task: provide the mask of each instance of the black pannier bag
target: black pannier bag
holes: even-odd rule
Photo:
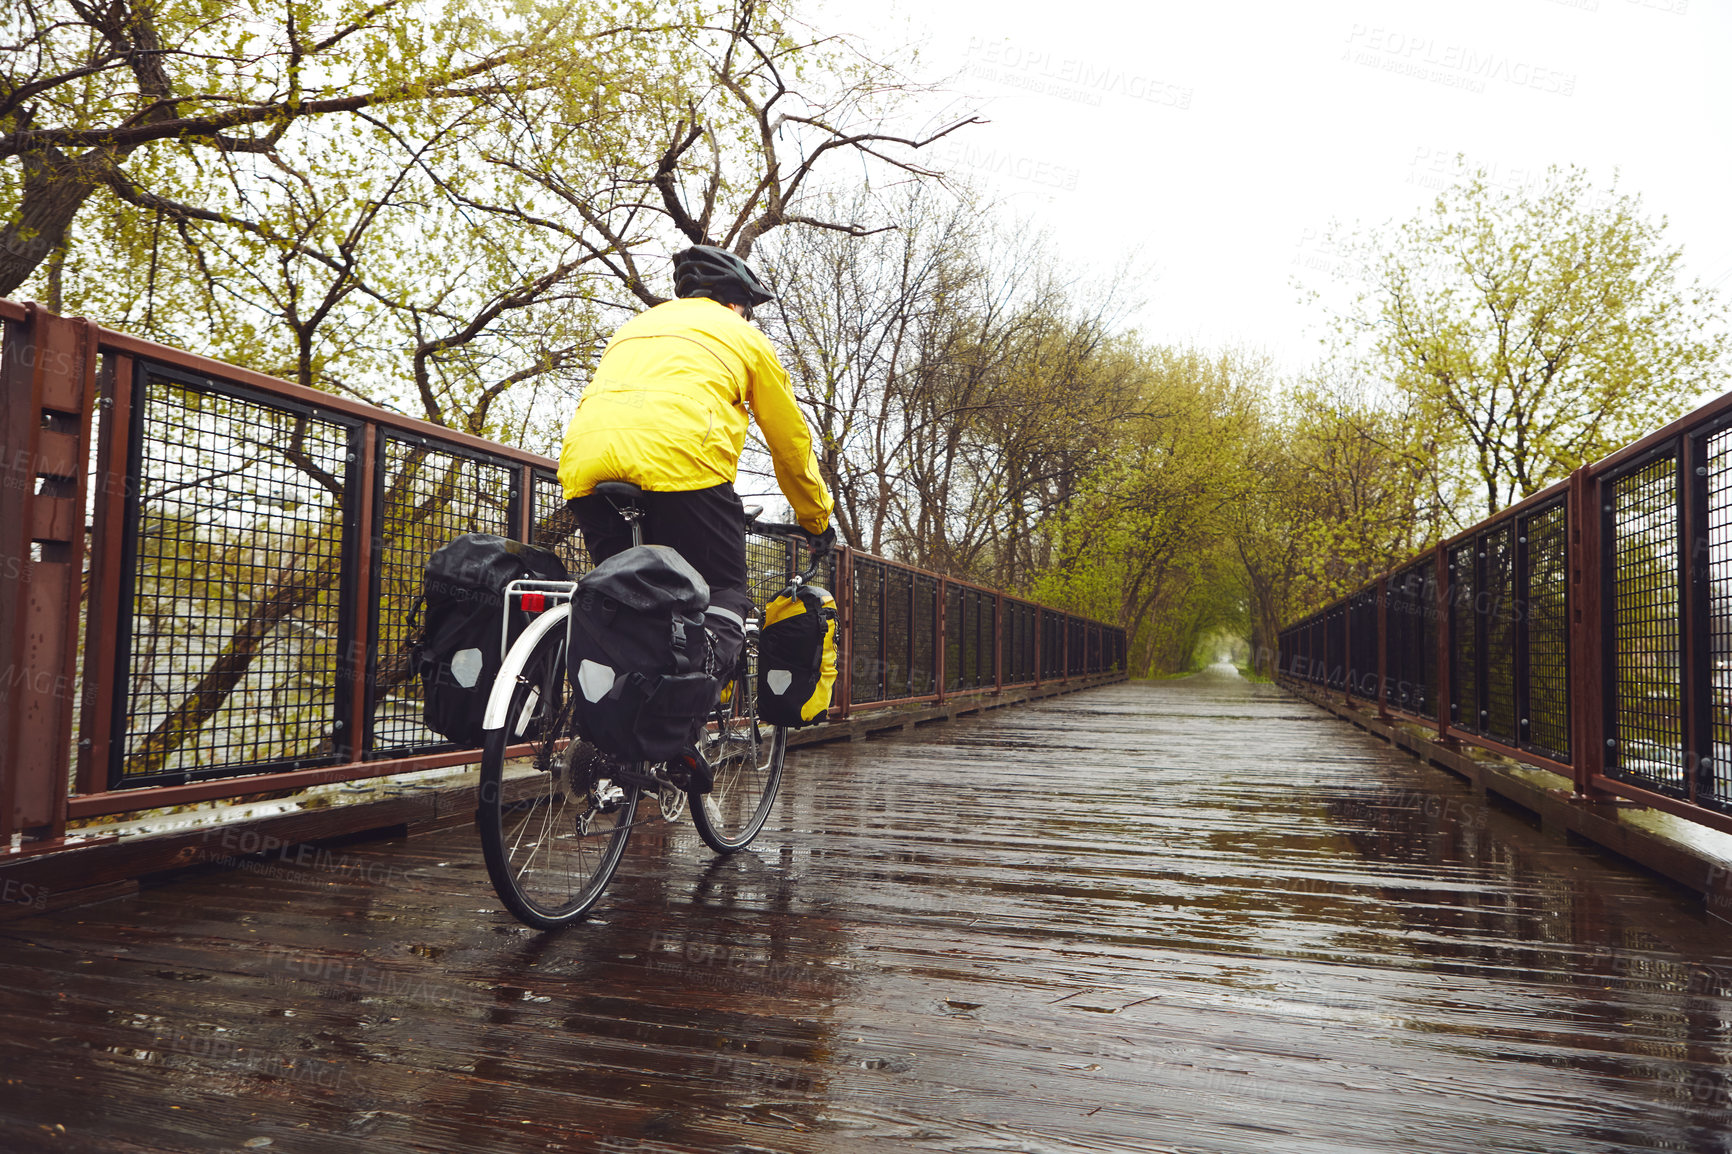
[[[838,669],[835,649],[836,609],[832,594],[817,585],[804,584],[784,589],[767,607],[758,652],[758,715],[762,722],[785,727],[798,727],[825,722]]]
[[[719,695],[719,681],[710,674],[710,643],[703,619],[711,595],[705,579],[671,547],[646,544],[623,550],[580,578],[570,616],[569,673],[578,727],[585,738],[605,753],[622,760],[663,762],[696,743]]]
[[[502,609],[506,587],[515,579],[569,580],[564,563],[551,551],[495,535],[472,533],[457,537],[434,552],[425,566],[421,629],[411,649],[413,668],[423,685],[423,720],[428,728],[463,747],[476,747],[483,743],[482,723],[487,699],[501,664]],[[525,613],[513,635],[531,620]]]

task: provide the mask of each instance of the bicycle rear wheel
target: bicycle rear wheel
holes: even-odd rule
[[[777,797],[786,751],[786,730],[780,727],[763,727],[758,722],[755,689],[755,644],[747,640],[747,659],[733,680],[729,703],[719,706],[701,750],[712,766],[713,786],[711,793],[691,796],[692,822],[703,840],[717,853],[731,853],[750,845],[765,824]]]
[[[519,643],[532,645],[526,656],[514,645],[499,676],[513,678],[503,725],[485,732],[476,818],[489,875],[501,901],[521,921],[539,929],[557,928],[580,918],[595,904],[621,860],[640,798],[637,788],[600,777],[609,767],[584,756],[587,749],[575,736],[570,696],[566,691],[563,628],[554,627],[535,641],[529,633]],[[507,762],[507,748],[525,743],[531,748],[527,760]]]

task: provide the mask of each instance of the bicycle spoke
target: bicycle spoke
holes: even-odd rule
[[[692,820],[705,842],[718,852],[731,853],[752,842],[768,817],[779,786],[785,751],[785,731],[775,728],[769,741],[765,742],[756,717],[755,686],[755,645],[748,642],[743,668],[736,676],[729,706],[717,715],[705,752],[711,762],[713,777],[712,792],[693,799]]]

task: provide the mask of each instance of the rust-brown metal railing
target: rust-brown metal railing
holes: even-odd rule
[[[62,844],[68,821],[474,761],[421,725],[419,688],[410,668],[411,615],[427,554],[458,532],[485,531],[553,546],[576,572],[588,563],[563,504],[551,459],[19,304],[1,300],[4,407],[0,435],[8,493],[0,509],[0,852],[35,853]],[[1124,631],[894,561],[842,548],[829,572],[840,608],[842,672],[832,714],[1087,677],[1125,669]],[[787,543],[753,536],[747,548],[760,604],[777,590],[794,561]]]
[[[1621,797],[1732,832],[1732,398],[1732,392],[1444,542],[1436,548],[1281,631],[1280,674],[1435,726],[1440,740],[1478,746],[1565,775],[1582,797]]]

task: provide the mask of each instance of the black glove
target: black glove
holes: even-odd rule
[[[836,543],[836,532],[833,522],[820,534],[813,534],[809,531],[805,531],[809,545],[815,554],[827,554],[833,551]]]

